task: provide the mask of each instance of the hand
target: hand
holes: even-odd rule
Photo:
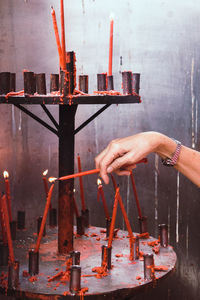
[[[136,162],[142,159],[152,152],[156,152],[162,140],[163,135],[159,133],[155,132],[146,132],[140,133],[135,135],[124,138],[111,141],[105,149],[97,156],[95,160],[96,164],[96,168],[100,168],[100,175],[107,185],[109,181],[108,173],[114,172],[120,175],[129,175],[132,170],[135,166]]]

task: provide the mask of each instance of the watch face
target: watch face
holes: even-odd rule
[[[173,166],[173,163],[171,159],[169,158],[165,158],[167,159],[162,159],[162,162],[164,166],[168,166],[169,167]]]

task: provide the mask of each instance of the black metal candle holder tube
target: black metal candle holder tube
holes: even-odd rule
[[[154,259],[153,254],[145,254],[143,255],[144,259],[144,279],[150,281],[150,280],[154,280],[155,276],[154,271]]]
[[[6,266],[8,265],[8,261],[9,253],[8,244],[4,244],[3,242],[0,242],[0,266]]]
[[[134,255],[133,259],[135,260],[139,259],[139,238],[140,237],[136,236],[134,242]]]
[[[107,247],[109,246],[102,245],[102,249],[101,264],[103,267],[106,263],[107,267],[107,269],[111,269],[112,265],[111,263],[112,259],[112,247],[110,248]]]
[[[30,249],[32,250],[29,250],[29,261],[28,270],[30,271],[28,271],[30,275],[35,275],[39,274],[39,252],[35,252],[34,249]]]
[[[106,91],[107,89],[107,74],[105,73],[100,73],[102,74],[97,74],[97,90],[100,91]]]
[[[122,73],[122,80],[123,94],[126,95],[132,94],[133,89],[132,80],[132,75],[133,75],[131,71],[125,71],[123,72]]]
[[[82,221],[84,225],[85,228],[88,228],[89,226],[89,222],[90,224],[89,219],[89,210],[87,209],[86,208],[84,212],[83,210],[81,211],[82,215]]]
[[[1,72],[0,75],[0,94],[8,94],[6,93],[10,92],[10,72]]]
[[[36,89],[36,82],[34,72],[25,71],[23,72],[24,78],[24,94],[29,94],[31,95],[35,93]]]
[[[81,287],[81,267],[77,265],[72,265],[70,268],[70,280],[69,289],[72,294],[76,294],[80,291]]]
[[[49,223],[50,227],[56,227],[57,225],[57,209],[55,208],[51,208],[49,211]]]
[[[19,285],[19,263],[20,262],[16,261],[13,263],[9,263],[8,266],[8,288],[11,289],[16,289]]]
[[[112,219],[110,218],[111,219],[106,218],[106,237],[110,236],[109,235],[111,222]]]
[[[133,91],[138,94],[139,94],[140,86],[140,74],[138,73],[133,73],[132,82],[133,87]]]
[[[17,229],[21,230],[25,229],[25,211],[18,211],[17,216]]]
[[[69,253],[72,260],[72,265],[80,265],[80,252],[78,251],[72,251]]]
[[[77,230],[77,234],[81,236],[82,235],[84,234],[84,230],[83,217],[81,216],[77,217],[76,218]]]
[[[141,234],[144,233],[148,232],[147,219],[147,217],[145,216],[141,216],[143,217],[138,217],[139,223],[140,232]]]
[[[45,73],[38,73],[40,74],[35,74],[36,82],[36,92],[41,95],[45,95],[46,93],[46,78]]]
[[[10,228],[12,240],[16,240],[17,225],[17,221],[11,221],[10,224]]]
[[[85,93],[88,93],[88,75],[79,75],[79,90]]]
[[[16,90],[16,74],[14,73],[10,73],[10,91],[15,92]]]
[[[59,91],[59,74],[50,74],[50,92]]]
[[[111,76],[107,76],[107,90],[109,91],[110,90],[114,90],[114,86],[113,75],[109,75]]]
[[[37,234],[39,234],[42,221],[42,216],[40,216],[39,218],[38,216],[37,223]],[[47,235],[46,234],[46,223],[45,225],[43,233],[43,236]]]
[[[168,225],[166,224],[159,224],[158,228],[159,227],[160,244],[161,247],[166,247],[164,248],[168,247]]]
[[[66,53],[66,68],[69,73],[70,89],[70,94],[73,94],[74,90],[76,86],[76,66],[75,64],[76,60],[76,56],[74,51],[70,51]]]
[[[60,71],[59,84],[60,94],[64,96],[66,96],[70,94],[70,79],[69,72],[61,70]]]

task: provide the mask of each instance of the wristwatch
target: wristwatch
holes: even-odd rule
[[[178,141],[172,138],[173,141],[175,141],[177,145],[176,148],[175,152],[173,153],[171,158],[168,158],[168,157],[164,159],[162,159],[162,163],[164,166],[168,166],[169,167],[174,166],[177,162],[178,158],[180,154],[182,144],[181,146],[181,142]]]

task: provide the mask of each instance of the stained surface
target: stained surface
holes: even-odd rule
[[[89,91],[96,90],[96,74],[107,71],[108,60],[109,14],[115,12],[114,31],[114,47],[113,70],[116,89],[121,90],[121,70],[131,70],[141,73],[141,94],[143,102],[138,105],[127,104],[113,105],[81,132],[76,135],[75,154],[80,153],[83,170],[94,168],[94,156],[104,148],[111,139],[136,133],[141,131],[156,130],[180,140],[185,145],[199,150],[199,84],[200,4],[197,0],[185,1],[176,0],[162,1],[132,0],[118,1],[108,0],[96,1],[88,0],[76,1],[68,0],[66,7],[66,41],[68,50],[74,50],[77,54],[77,74],[84,73],[89,74]],[[170,241],[178,256],[177,270],[174,278],[164,282],[162,288],[158,288],[141,297],[151,299],[171,299],[195,300],[200,297],[199,282],[200,247],[199,238],[199,189],[174,170],[165,168],[154,155],[149,155],[149,165],[140,165],[135,171],[136,184],[143,211],[148,217],[150,235],[157,237],[157,224],[167,222],[170,226]],[[42,184],[42,172],[48,168],[50,175],[57,176],[58,156],[58,142],[55,136],[12,106],[8,105],[0,105],[0,172],[8,170],[12,183],[13,215],[16,219],[17,211],[25,208],[27,215],[27,226],[36,227],[36,217],[41,214],[44,208],[45,197]],[[36,72],[46,72],[49,90],[49,74],[58,72],[58,59],[49,6],[49,1],[4,0],[0,2],[0,70],[17,72],[17,90],[22,89],[22,69],[28,69]],[[96,176],[84,177],[85,196],[93,225],[104,226],[103,207],[96,201],[97,195]],[[137,214],[130,183],[127,178],[119,178],[120,188],[134,231],[138,231]],[[76,118],[77,127],[99,108],[99,105],[85,105],[78,107]],[[113,186],[103,187],[111,211],[114,195]],[[48,122],[50,122],[40,107],[32,106],[31,110]],[[80,203],[78,181],[75,182],[77,203]],[[59,2],[54,0],[52,4],[59,16]],[[57,107],[51,107],[52,114],[57,118],[58,112]],[[117,226],[124,226],[120,213],[117,222]],[[57,197],[55,192],[52,205],[56,206]],[[0,190],[4,190],[3,180],[0,181]]]

